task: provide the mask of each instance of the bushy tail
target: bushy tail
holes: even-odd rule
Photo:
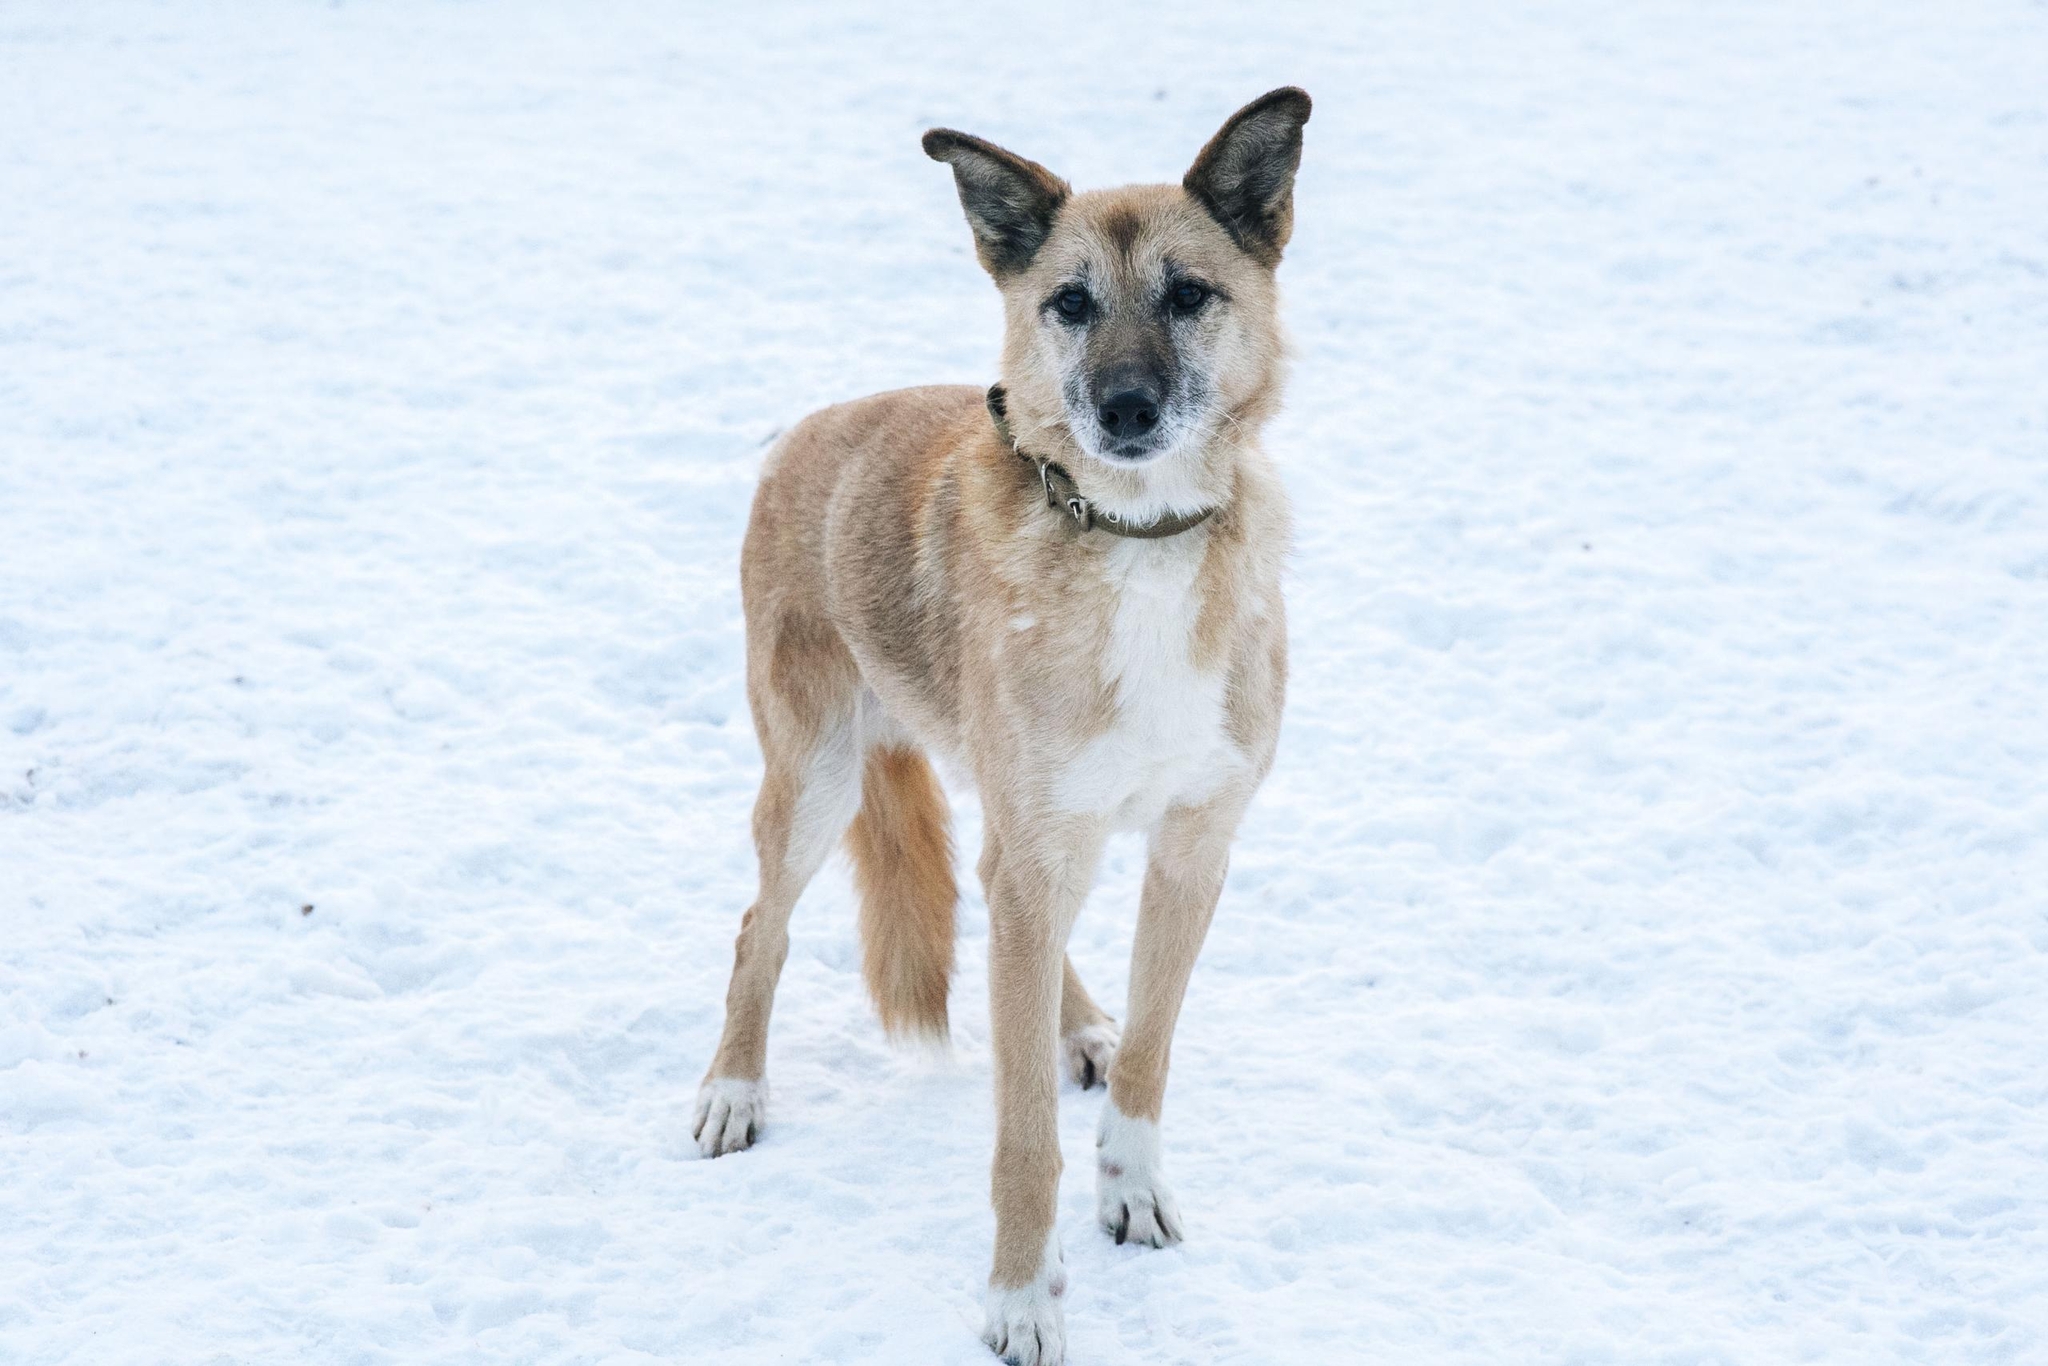
[[[869,752],[863,777],[862,804],[846,836],[861,900],[860,914],[864,975],[886,1031],[893,1037],[921,1037],[942,1042],[948,1037],[947,999],[954,956],[956,890],[946,797],[926,757],[915,748],[879,747]]]

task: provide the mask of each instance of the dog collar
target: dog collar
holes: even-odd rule
[[[1097,510],[1081,493],[1070,473],[1056,462],[1023,452],[1007,419],[1007,398],[1004,386],[999,383],[988,388],[985,401],[997,434],[1017,456],[1035,464],[1048,506],[1070,518],[1081,531],[1099,529],[1116,536],[1144,539],[1166,538],[1194,528],[1213,515],[1214,507],[1192,514],[1173,514],[1148,523],[1127,523],[1114,512]]]

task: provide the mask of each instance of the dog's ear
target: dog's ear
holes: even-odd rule
[[[1302,131],[1313,107],[1307,93],[1297,87],[1284,87],[1265,94],[1235,113],[1201,151],[1183,181],[1183,187],[1225,228],[1244,251],[1269,268],[1277,265],[1292,230],[1292,188],[1302,152]]]
[[[1027,267],[1050,232],[1055,214],[1071,193],[1069,185],[1044,167],[979,138],[948,129],[933,129],[922,137],[926,154],[953,167],[960,201],[974,236],[979,260],[998,281]]]

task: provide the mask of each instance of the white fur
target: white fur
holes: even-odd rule
[[[815,750],[793,814],[785,859],[786,874],[798,885],[808,885],[843,835],[861,805],[864,763],[870,750],[882,746],[905,747],[916,743],[912,736],[891,714],[872,690],[863,687],[858,695],[852,717],[823,737]]]
[[[1218,505],[1219,491],[1210,487],[1202,463],[1189,452],[1177,449],[1140,462],[1110,457],[1091,457],[1091,463],[1071,472],[1098,513],[1111,512],[1130,522],[1142,523],[1177,514],[1192,514]]]
[[[1199,597],[1193,590],[1207,540],[1198,530],[1164,542],[1129,542],[1116,547],[1110,559],[1118,602],[1103,668],[1115,682],[1118,713],[1110,728],[1087,743],[1062,772],[1054,797],[1061,810],[1105,816],[1117,830],[1147,829],[1155,825],[1169,806],[1205,801],[1244,760],[1227,735],[1224,724],[1225,679],[1221,670],[1196,669],[1190,656]]]
[[[768,1094],[766,1081],[719,1077],[705,1080],[697,1097],[693,1130],[701,1156],[709,1158],[740,1151],[750,1146],[765,1124]]]
[[[784,862],[787,877],[799,887],[809,883],[843,834],[859,806],[861,795],[861,767],[867,744],[864,722],[878,705],[859,706],[855,716],[824,736],[815,750],[792,817]]]
[[[1015,1366],[1062,1366],[1065,1354],[1065,1331],[1061,1298],[1067,1289],[1067,1278],[1056,1231],[1049,1235],[1038,1275],[1029,1285],[1015,1288],[989,1287],[985,1301],[986,1318],[982,1340],[998,1355]]]
[[[1183,1226],[1177,1205],[1161,1173],[1159,1128],[1155,1122],[1126,1116],[1112,1100],[1105,1102],[1098,1130],[1097,1179],[1098,1214],[1104,1228],[1123,1242],[1162,1247],[1181,1242]]]

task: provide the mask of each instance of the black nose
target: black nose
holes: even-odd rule
[[[1156,398],[1145,390],[1129,389],[1112,395],[1098,407],[1098,419],[1104,429],[1111,435],[1122,437],[1139,436],[1149,432],[1157,423],[1159,414]]]

